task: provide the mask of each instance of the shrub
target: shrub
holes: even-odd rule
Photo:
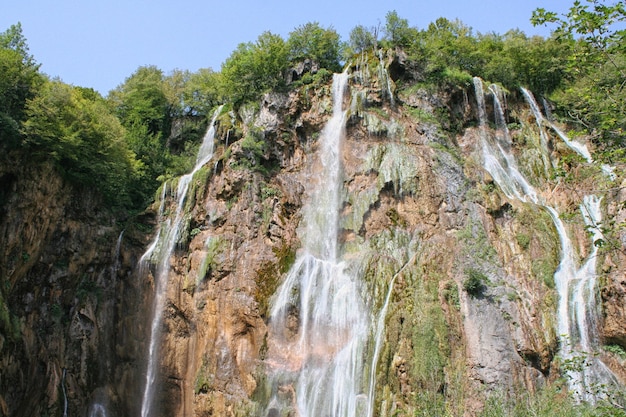
[[[488,277],[482,272],[472,268],[466,271],[467,276],[463,284],[463,288],[469,295],[474,296],[478,296],[482,294],[486,287],[486,285],[489,281]]]

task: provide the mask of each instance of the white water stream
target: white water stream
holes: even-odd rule
[[[153,314],[150,331],[148,360],[144,392],[142,398],[141,417],[149,417],[154,400],[155,384],[158,368],[158,348],[160,341],[160,331],[165,300],[167,284],[170,268],[170,258],[179,238],[180,229],[184,222],[184,205],[190,183],[195,173],[210,160],[213,155],[215,135],[215,122],[221,110],[221,107],[216,110],[200,147],[193,170],[189,173],[179,178],[176,194],[176,208],[174,218],[160,219],[159,229],[155,238],[140,260],[140,268],[145,268],[148,262],[155,264],[156,269],[154,274],[155,286],[155,293],[153,307]],[[159,213],[162,218],[166,185],[164,183],[161,205]]]
[[[335,74],[333,82],[334,113],[321,134],[319,157],[321,167],[311,178],[310,199],[304,209],[303,248],[283,283],[274,296],[270,319],[269,349],[266,364],[272,392],[265,416],[277,416],[292,413],[300,417],[358,417],[371,415],[373,396],[373,373],[366,375],[366,345],[372,329],[371,317],[362,293],[357,269],[341,258],[338,247],[338,229],[342,187],[341,148],[345,130],[346,112],[343,108],[343,100],[346,93],[348,74]]]
[[[90,406],[88,416],[91,417],[107,417],[106,409],[102,404],[96,403],[94,403]]]
[[[599,359],[593,356],[593,352],[597,349],[596,312],[596,268],[597,248],[594,243],[602,237],[598,226],[601,222],[600,199],[594,196],[586,196],[580,208],[585,222],[592,233],[591,251],[582,266],[578,268],[573,247],[565,226],[556,209],[548,205],[540,199],[537,193],[517,168],[514,156],[510,151],[510,140],[499,98],[500,94],[496,86],[489,87],[493,96],[497,132],[493,136],[486,128],[486,114],[482,79],[475,78],[474,82],[479,109],[479,119],[485,169],[489,172],[507,197],[543,207],[551,216],[560,240],[561,258],[559,266],[554,275],[556,288],[559,298],[557,309],[557,329],[560,340],[560,354],[564,363],[573,364],[582,359],[582,366],[565,370],[570,382],[570,388],[578,399],[592,401],[596,399],[595,386],[614,380],[611,373]],[[547,134],[542,126],[547,122],[568,146],[580,154],[590,163],[591,157],[585,146],[571,141],[550,122],[543,117],[532,95],[526,89],[522,90],[536,119],[540,132],[542,145],[547,142]]]

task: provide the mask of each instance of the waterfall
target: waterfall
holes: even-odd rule
[[[570,388],[579,400],[594,401],[596,395],[593,391],[600,384],[609,383],[615,379],[606,366],[592,354],[597,347],[598,336],[596,332],[595,319],[597,315],[595,297],[597,248],[594,243],[603,238],[598,227],[601,221],[600,208],[600,199],[594,196],[586,196],[580,208],[586,224],[592,232],[592,248],[585,262],[578,268],[572,243],[556,209],[546,204],[538,197],[537,193],[516,167],[515,158],[503,144],[510,143],[507,130],[499,121],[504,119],[497,87],[491,85],[490,90],[493,94],[497,131],[494,138],[486,128],[486,115],[482,80],[474,77],[474,83],[479,109],[480,134],[485,168],[491,175],[507,197],[540,206],[550,214],[559,237],[561,252],[561,260],[554,275],[556,290],[559,297],[557,309],[557,329],[560,340],[560,355],[565,363],[574,363],[582,359],[585,365],[565,370],[570,382]],[[542,125],[547,123],[564,141],[567,137],[543,117],[530,91],[521,89],[534,115],[542,136],[542,144],[547,143],[547,137]],[[585,147],[579,144],[573,145],[569,138],[565,143],[591,162],[591,157]]]
[[[384,62],[382,49],[379,49],[378,52],[379,58],[380,72],[379,77],[381,83],[384,83],[385,90],[380,89],[387,94],[389,98],[391,105],[394,106],[395,102],[391,86],[391,80],[387,70]]]
[[[93,403],[90,408],[89,410],[88,417],[107,417],[107,415],[105,407],[101,404],[97,403]]]
[[[221,105],[215,112],[211,122],[200,147],[193,170],[189,173],[179,178],[178,185],[175,195],[176,199],[176,208],[173,220],[170,218],[160,221],[159,229],[154,240],[142,257],[140,263],[144,265],[148,261],[155,264],[155,293],[153,307],[153,314],[150,331],[147,371],[141,409],[141,417],[147,417],[151,415],[151,409],[154,398],[155,384],[158,365],[158,346],[160,342],[160,330],[165,300],[168,276],[170,271],[170,258],[178,240],[180,229],[184,222],[184,205],[190,183],[195,173],[210,160],[213,154],[215,134],[215,122],[222,109]],[[161,218],[163,213],[166,185],[164,184],[159,216]]]
[[[522,87],[521,89],[526,101],[531,109],[539,127],[541,132],[544,132],[542,127],[544,124],[548,125],[566,145],[575,152],[584,158],[587,163],[593,163],[593,159],[586,145],[573,140],[572,140],[553,123],[551,114],[544,118],[532,93],[528,90]],[[614,167],[605,164],[601,164],[601,169],[610,180],[616,180],[616,175],[614,172]],[[547,112],[549,108],[544,100],[544,107]]]
[[[61,384],[64,401],[63,404],[63,417],[67,417],[68,415],[68,402],[66,386],[66,368],[63,368],[62,373],[62,379]]]
[[[292,412],[301,417],[350,417],[363,416],[369,406],[367,376],[364,371],[365,349],[371,329],[369,312],[361,294],[358,271],[342,258],[338,248],[338,227],[341,202],[342,176],[340,151],[345,129],[346,112],[343,108],[343,99],[346,91],[348,74],[335,74],[333,81],[333,114],[321,133],[319,156],[321,168],[313,174],[310,183],[313,188],[309,191],[310,199],[304,209],[303,248],[273,299],[269,325],[270,331],[268,355],[265,361],[271,390],[266,416],[277,416]]]
[[[121,266],[121,261],[120,257],[121,245],[124,233],[123,229],[117,240],[111,267],[110,271],[112,280],[114,281],[117,279],[117,275]]]

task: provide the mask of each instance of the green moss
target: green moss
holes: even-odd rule
[[[97,300],[101,300],[102,294],[102,288],[98,287],[96,282],[92,280],[85,276],[81,281],[76,290],[76,296],[81,303],[88,298],[93,297]]]
[[[458,287],[454,281],[448,281],[443,288],[442,296],[445,298],[449,305],[453,306],[457,311],[460,310],[460,301]]]
[[[276,291],[280,283],[281,276],[289,270],[295,261],[296,256],[294,248],[289,247],[284,241],[280,246],[272,249],[276,257],[276,262],[268,261],[264,262],[256,271],[255,281],[256,285],[254,296],[258,306],[260,315],[265,318],[268,313],[270,298]]]
[[[419,191],[419,170],[420,163],[416,156],[402,144],[392,143],[385,143],[374,147],[369,151],[364,168],[364,172],[373,171],[378,173],[377,185],[379,190],[383,189],[386,185],[391,184],[397,196],[408,195],[416,195]]]
[[[476,260],[480,260],[492,263],[497,262],[497,253],[489,241],[485,230],[481,223],[474,219],[470,219],[465,228],[458,231],[457,236],[463,244],[463,254],[471,257]]]
[[[224,246],[225,242],[222,237],[216,236],[212,236],[207,239],[206,246],[206,253],[205,257],[198,270],[197,274],[197,281],[196,285],[205,280],[212,270],[218,266],[218,258],[224,250]]]
[[[623,360],[626,360],[626,350],[622,346],[615,344],[609,344],[611,345],[606,345],[602,348],[606,351],[614,354]]]
[[[406,106],[405,111],[412,119],[419,123],[428,123],[438,125],[439,123],[437,117],[432,113],[425,110],[421,108],[410,107]]]
[[[516,240],[518,244],[521,248],[525,250],[529,248],[530,242],[530,237],[528,234],[520,232],[521,233],[516,234]]]
[[[203,357],[201,365],[196,376],[194,387],[194,391],[196,395],[203,393],[208,393],[211,388],[213,377],[210,373],[209,366],[207,359]]]

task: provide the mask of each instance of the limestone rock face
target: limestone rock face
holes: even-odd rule
[[[28,416],[61,412],[66,400],[69,412],[75,415],[84,414],[94,398],[111,406],[127,407],[134,401],[139,371],[137,366],[143,353],[142,331],[143,303],[150,298],[143,289],[143,283],[136,281],[132,274],[137,258],[147,241],[146,237],[129,230],[124,241],[120,240],[120,230],[107,210],[101,210],[99,198],[87,190],[77,190],[65,182],[52,166],[44,163],[29,163],[25,155],[18,153],[4,156],[0,165],[0,176],[2,180],[2,203],[0,221],[0,281],[4,285],[0,294],[0,370],[0,404],[3,415]],[[130,389],[117,391],[126,383]]]
[[[604,316],[602,332],[607,344],[615,344],[626,347],[626,329],[624,325],[626,318],[626,274],[622,266],[626,260],[626,232],[622,226],[626,220],[626,210],[624,206],[626,195],[623,182],[621,187],[612,197],[607,206],[608,215],[613,219],[618,228],[613,241],[608,242],[612,250],[605,256],[601,272],[607,276],[607,283],[601,290],[601,294]]]
[[[534,206],[507,198],[483,168],[474,91],[459,89],[432,91],[420,88],[397,89],[394,83],[420,81],[419,68],[409,66],[405,57],[391,54],[369,64],[357,63],[350,70],[350,93],[343,102],[349,117],[341,153],[343,178],[339,224],[341,251],[359,268],[365,300],[374,318],[381,309],[387,292],[393,284],[376,374],[375,415],[441,414],[442,406],[455,416],[477,415],[489,395],[505,395],[520,389],[532,392],[561,376],[555,361],[559,348],[556,320],[557,295],[553,276],[559,262],[560,242],[549,214]],[[273,295],[293,263],[303,237],[302,208],[311,198],[313,173],[325,162],[318,159],[319,134],[332,113],[330,80],[320,77],[289,93],[268,93],[259,104],[228,114],[234,124],[218,126],[214,157],[192,179],[184,207],[183,226],[171,255],[158,340],[154,416],[265,416],[267,404],[266,354],[273,342],[267,328]],[[162,222],[170,220],[177,200],[170,191],[137,219],[122,235],[114,217],[98,207],[97,197],[71,188],[48,166],[13,165],[4,160],[0,166],[0,269],[3,286],[0,320],[0,415],[23,416],[60,413],[66,397],[72,415],[87,415],[96,405],[106,407],[109,416],[139,415],[145,380],[157,265],[138,262]],[[532,148],[537,126],[523,103],[510,100],[509,116],[521,127],[512,133],[516,155],[543,199],[563,213],[579,259],[584,259],[592,248],[578,209],[578,195],[536,161],[540,151],[557,161],[565,151],[552,137],[549,152]],[[626,347],[626,279],[624,275],[626,235],[621,231],[605,236],[608,243],[599,260],[599,343]],[[618,223],[626,220],[624,191],[603,195],[605,217]],[[601,353],[617,376],[626,375],[619,357],[608,351]],[[294,69],[293,80],[317,72],[313,62]],[[595,188],[592,180],[576,182],[577,194]],[[298,332],[298,310],[290,312],[289,331]],[[368,346],[366,364],[374,353]]]

